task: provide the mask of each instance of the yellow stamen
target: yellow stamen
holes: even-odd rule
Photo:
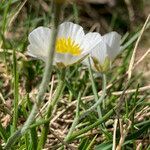
[[[57,39],[56,44],[56,52],[59,53],[68,53],[72,55],[76,55],[76,56],[81,54],[81,50],[79,45],[77,44],[69,37],[70,38],[61,38]]]

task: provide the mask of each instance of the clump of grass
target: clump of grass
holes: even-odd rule
[[[7,143],[8,148],[15,149],[41,149],[44,147],[50,149],[57,149],[62,148],[87,150],[92,149],[100,150],[101,149],[143,149],[149,149],[149,127],[150,123],[149,118],[149,93],[150,85],[144,85],[144,81],[141,81],[142,75],[135,74],[134,69],[147,57],[149,50],[135,63],[136,52],[140,39],[144,33],[142,32],[149,28],[149,15],[141,33],[141,29],[134,33],[130,33],[122,39],[122,47],[123,51],[120,55],[120,62],[107,73],[107,83],[104,76],[102,81],[100,76],[96,74],[90,69],[88,70],[79,64],[70,67],[65,70],[66,76],[56,68],[53,68],[52,73],[51,82],[48,81],[51,72],[48,68],[46,84],[38,91],[39,84],[42,78],[44,63],[27,57],[24,52],[28,44],[27,39],[28,33],[35,27],[43,24],[49,26],[49,19],[51,24],[53,23],[51,6],[49,2],[40,1],[42,5],[32,5],[29,7],[28,5],[34,3],[25,1],[22,4],[17,1],[10,0],[8,1],[2,1],[0,5],[0,19],[3,19],[0,23],[0,89],[0,108],[1,112],[0,133],[1,138],[0,143],[0,148],[3,150]],[[69,6],[67,4],[63,9],[64,12],[73,12],[72,16],[75,22],[80,22],[80,14],[78,8],[78,4],[74,4],[69,11],[65,9]],[[30,122],[27,126],[23,126],[31,111],[39,102],[35,100],[35,95],[39,95],[41,90],[43,91],[39,98],[40,102],[33,116],[36,120]],[[25,21],[21,24],[16,20],[23,16]],[[11,139],[12,136],[21,138],[15,142]],[[104,99],[103,104],[96,100],[100,97]],[[25,127],[23,132],[20,130],[22,126]],[[54,23],[58,23],[58,15]],[[138,42],[134,49],[134,41]],[[57,107],[55,105],[57,101],[54,100],[59,100]],[[27,12],[21,15],[22,10]],[[98,114],[97,107],[99,111],[99,105],[101,109]],[[11,31],[15,26],[15,31]],[[48,90],[44,87],[48,85]],[[19,32],[19,38],[16,37]],[[51,16],[48,20],[47,16]],[[22,28],[20,31],[16,29]],[[56,29],[58,24],[55,24]]]

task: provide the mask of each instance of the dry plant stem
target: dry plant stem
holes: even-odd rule
[[[140,87],[138,91],[138,92],[142,92],[150,89],[150,85],[146,85],[148,86]],[[130,94],[136,92],[137,89],[130,89],[128,90],[127,90],[123,93],[126,94]],[[119,95],[122,95],[123,91],[119,91],[115,92],[112,92],[112,95],[117,95],[115,96]]]
[[[43,76],[42,81],[39,88],[39,92],[37,96],[36,101],[29,116],[27,120],[21,129],[17,130],[8,140],[4,148],[5,149],[10,149],[12,146],[16,141],[18,139],[26,132],[28,128],[32,123],[34,120],[41,103],[44,95],[47,88],[47,82],[48,84],[50,79],[52,68],[53,59],[54,55],[55,47],[55,43],[57,36],[58,28],[60,13],[60,5],[56,4],[55,10],[54,17],[53,21],[54,25],[52,32],[51,39],[52,39],[51,44],[49,47],[49,50],[48,59],[46,63],[45,70]]]
[[[128,121],[128,125],[125,125],[125,127],[123,127],[122,122],[122,120],[119,120],[120,125],[120,129],[121,139],[120,137],[119,143],[116,149],[117,150],[121,150],[121,148],[123,144],[128,133],[132,123],[129,119]]]
[[[133,69],[137,66],[138,66],[139,63],[143,61],[146,56],[150,53],[150,47],[141,58],[134,64]]]
[[[132,74],[132,70],[134,63],[136,51],[141,38],[143,33],[146,28],[146,26],[148,23],[150,16],[150,14],[149,14],[144,24],[142,29],[141,30],[139,37],[136,42],[133,52],[130,62],[128,70],[128,81],[130,79]]]
[[[136,148],[136,150],[141,150],[142,148],[142,143],[139,143]]]
[[[114,127],[113,138],[113,145],[112,150],[115,150],[116,148],[116,133],[117,129],[118,119],[115,119],[114,123]]]
[[[52,112],[53,114],[54,107],[56,106],[59,99],[64,88],[65,71],[65,69],[63,69],[61,75],[60,80],[59,80],[55,95],[54,96],[54,97],[48,107],[46,114],[46,119],[50,118],[51,118]],[[39,143],[38,144],[38,150],[41,150],[44,146],[46,142],[47,137],[49,130],[49,124],[50,120],[52,119],[50,119],[49,122],[46,123],[45,123],[43,128],[42,131]]]

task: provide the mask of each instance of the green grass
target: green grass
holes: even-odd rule
[[[44,94],[44,99],[38,109],[38,114],[35,121],[28,127],[27,132],[20,137],[11,148],[21,150],[25,149],[29,150],[42,149],[40,145],[42,140],[42,146],[45,142],[45,147],[52,149],[61,149],[68,147],[71,149],[75,148],[81,150],[108,150],[112,149],[113,143],[113,138],[114,122],[117,118],[122,120],[122,127],[126,125],[125,132],[122,136],[126,134],[124,141],[121,145],[122,149],[129,150],[136,149],[141,142],[141,150],[149,150],[149,128],[150,124],[149,117],[150,107],[149,99],[150,93],[149,89],[142,92],[141,93],[140,88],[146,86],[148,78],[144,78],[141,69],[138,74],[133,71],[132,77],[129,82],[127,82],[127,77],[126,73],[128,69],[135,42],[138,38],[141,27],[140,24],[136,29],[136,31],[129,31],[123,39],[122,46],[123,51],[118,58],[119,62],[114,65],[111,70],[106,73],[107,81],[107,86],[113,84],[107,89],[104,103],[97,106],[95,100],[99,98],[97,91],[102,90],[103,82],[101,75],[97,75],[93,71],[89,70],[80,64],[77,64],[66,69],[65,73],[66,75],[63,84],[58,80],[61,78],[61,71],[53,66],[52,74],[53,80]],[[39,26],[51,26],[52,22],[52,6],[49,1],[41,2],[50,8],[47,10],[44,6],[34,2],[33,0],[26,2],[25,6],[18,12],[18,11],[22,4],[19,0],[0,1],[0,87],[0,149],[3,149],[8,140],[14,132],[21,128],[27,119],[31,111],[35,101],[35,98],[39,91],[39,86],[41,82],[45,64],[39,60],[37,60],[30,58],[25,55],[28,43],[28,34],[35,28]],[[82,20],[87,10],[82,10],[82,5],[76,4],[66,4],[63,10],[64,19],[60,21],[69,20],[81,24],[86,24],[86,22]],[[111,22],[111,25],[108,30],[118,27],[118,32],[122,32],[122,35],[125,35],[124,29],[121,28],[121,23],[125,16],[120,18],[116,16],[117,11],[112,13],[111,18],[106,16],[106,21]],[[130,83],[127,90],[130,89],[135,89],[133,93],[118,95],[114,95],[113,92],[122,91],[126,88],[127,83]],[[121,137],[121,128],[118,122],[116,130],[116,146],[118,145]],[[53,98],[49,98],[51,90],[53,95],[56,89],[62,94],[58,96],[56,92]],[[47,141],[45,138],[41,139],[42,135],[45,135],[48,134]],[[125,26],[129,26],[129,22],[127,20]],[[146,31],[149,29],[150,23],[148,23]],[[102,119],[100,115],[99,108],[101,108]],[[48,125],[50,120],[52,121],[50,125],[48,131]],[[97,11],[96,6],[91,6]],[[11,20],[13,16],[15,20]],[[92,18],[88,20],[92,22]],[[84,27],[88,30],[88,26]],[[57,103],[57,107],[53,106]],[[95,109],[91,109],[93,105]],[[84,113],[88,110],[88,114]],[[94,80],[91,80],[92,75]],[[129,130],[126,129],[130,126]],[[69,137],[67,135],[69,131]]]

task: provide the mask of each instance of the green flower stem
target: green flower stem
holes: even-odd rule
[[[90,65],[88,69],[89,69],[89,73],[92,84],[92,89],[94,94],[95,102],[98,102],[99,98],[96,86],[95,84],[93,75],[90,62],[90,58],[89,61],[89,63]],[[103,117],[102,116],[102,114],[100,105],[97,105],[97,110],[99,118]]]
[[[35,119],[35,117],[37,113],[41,103],[44,95],[46,91],[47,87],[48,84],[50,79],[52,68],[54,54],[55,48],[55,42],[57,37],[58,29],[60,14],[61,7],[62,5],[57,4],[53,3],[55,4],[55,9],[53,22],[54,26],[52,32],[51,39],[52,39],[51,43],[49,47],[48,59],[46,63],[45,69],[42,80],[41,84],[39,88],[39,92],[37,96],[36,101],[29,116],[27,120],[21,129],[17,130],[8,140],[5,146],[5,149],[9,150],[16,141],[18,139],[27,131],[28,127],[32,124]]]
[[[14,99],[13,104],[14,102],[13,106],[14,104],[13,120],[12,134],[13,133],[13,131],[14,133],[17,128],[18,113],[18,96],[19,96],[18,92],[19,94],[18,90],[19,92],[18,85],[18,78],[17,67],[16,56],[16,52],[14,48],[13,53],[13,74],[14,78],[13,82],[14,86]]]
[[[96,122],[89,126],[81,130],[77,131],[75,133],[71,133],[73,134],[67,139],[67,142],[71,142],[73,140],[77,137],[85,133],[86,133],[92,129],[98,126],[108,119],[114,112],[114,109],[111,109],[107,114],[100,119],[99,118]]]
[[[51,118],[51,116],[53,112],[55,106],[56,106],[59,99],[61,95],[63,90],[64,90],[64,85],[65,73],[65,69],[63,69],[61,75],[60,79],[59,80],[58,85],[56,89],[56,92],[53,99],[49,105],[48,108],[46,115],[46,119]],[[43,148],[41,147],[44,147],[47,137],[49,129],[49,125],[50,119],[49,122],[47,122],[45,123],[43,128],[42,131],[39,143],[38,144],[38,148],[36,149],[40,150]]]
[[[81,93],[80,92],[77,100],[77,105],[75,118],[69,131],[67,135],[68,136],[66,136],[64,141],[68,141],[69,137],[71,136],[75,129],[75,128],[79,121],[79,106],[81,97]]]
[[[86,116],[97,108],[97,106],[99,106],[104,99],[105,98],[106,90],[106,75],[105,74],[101,75],[103,76],[103,82],[102,93],[101,97],[97,100],[95,104],[87,110],[81,114],[80,119],[80,120],[84,118]]]

